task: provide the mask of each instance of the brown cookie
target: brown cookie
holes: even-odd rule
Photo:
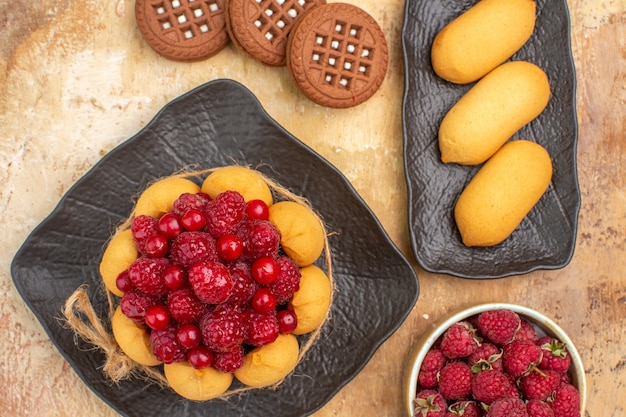
[[[228,21],[227,28],[234,45],[241,51],[264,64],[275,66],[282,66],[286,64],[286,48],[288,35],[294,24],[304,12],[317,5],[325,4],[325,0],[229,0],[228,11]]]
[[[287,66],[295,82],[307,97],[320,105],[336,108],[345,108],[357,105],[367,100],[378,90],[385,76],[388,64],[388,50],[384,34],[378,24],[368,13],[356,6],[344,3],[331,3],[312,8],[301,17],[291,30],[287,50]]]
[[[209,57],[217,53],[228,44],[229,38],[226,30],[224,13],[228,0],[136,0],[135,7],[135,14],[137,25],[145,40],[156,52],[169,59],[180,61],[198,61]]]

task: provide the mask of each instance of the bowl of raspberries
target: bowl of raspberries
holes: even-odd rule
[[[579,417],[584,410],[586,389],[584,368],[580,357],[571,339],[556,323],[539,312],[523,306],[501,303],[488,303],[473,306],[451,313],[432,325],[418,340],[409,358],[404,378],[404,401],[408,417]]]

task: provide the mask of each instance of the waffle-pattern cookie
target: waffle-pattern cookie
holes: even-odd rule
[[[286,62],[286,49],[289,32],[303,13],[317,5],[325,4],[325,0],[229,0],[228,9],[228,23],[227,28],[234,45],[241,51],[262,63],[273,66],[283,66]]]
[[[138,27],[148,45],[161,55],[169,59],[180,61],[195,61],[207,58],[217,53],[227,45],[229,40],[225,25],[225,17],[224,12],[228,0],[136,0],[135,7],[135,16]]]
[[[388,64],[388,50],[384,34],[377,23],[368,13],[356,6],[344,3],[330,3],[312,8],[299,19],[291,30],[287,50],[287,66],[295,82],[307,97],[318,104],[335,108],[345,108],[355,106],[370,98],[379,88],[385,76]]]

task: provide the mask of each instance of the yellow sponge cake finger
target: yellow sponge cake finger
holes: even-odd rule
[[[552,174],[552,164],[549,154],[541,145],[525,140],[517,140],[506,144],[480,169],[461,194],[455,206],[454,215],[465,246],[493,246],[505,240],[516,228],[545,192],[551,180]]]
[[[315,265],[310,265],[300,269],[301,274],[300,287],[295,293],[289,304],[289,308],[295,312],[297,319],[297,326],[293,333],[299,335],[308,333],[318,328],[324,321],[328,314],[331,302],[332,290],[332,286],[330,280],[323,270]]]
[[[288,334],[280,334],[276,340],[270,344],[255,348],[244,356],[243,364],[235,373],[235,377],[245,385],[253,387],[260,387],[272,385],[280,381],[288,375],[295,367],[298,361],[299,355],[299,347],[298,342],[295,336]]]
[[[200,187],[190,180],[179,177],[170,177],[160,180],[150,185],[140,196],[136,204],[134,216],[145,215],[157,218],[171,210],[174,202],[181,194],[188,193],[196,193],[200,191]]]
[[[434,40],[431,53],[432,66],[436,74],[442,78],[451,82],[462,84],[473,82],[479,79],[509,58],[527,42],[534,30],[536,18],[535,13],[536,6],[534,0],[481,0],[471,8],[444,27],[437,35]]]
[[[195,401],[205,401],[219,397],[228,390],[232,382],[233,378],[232,374],[222,372],[210,367],[199,369],[194,368],[189,362],[183,361],[164,365],[164,373],[169,386],[177,393],[183,397]]]
[[[256,199],[264,201],[268,206],[271,205],[273,200],[271,190],[260,173],[251,169],[241,166],[234,165],[232,166],[222,167],[217,169],[207,176],[202,185],[202,192],[206,193],[212,198],[225,191],[238,191],[243,197],[246,202]]]
[[[99,266],[99,270],[106,288],[114,294],[121,297],[124,293],[116,287],[116,280],[119,274],[128,269],[129,266],[138,258],[139,254],[136,248],[131,229],[128,229],[123,231],[116,233],[108,244],[103,254],[101,262]]]
[[[161,363],[156,357],[151,349],[150,334],[146,328],[135,323],[123,313],[120,307],[117,307],[111,321],[112,331],[115,339],[120,348],[129,358],[142,365],[149,366],[155,366]]]

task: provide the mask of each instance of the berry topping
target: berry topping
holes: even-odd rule
[[[276,297],[278,304],[283,304],[293,297],[293,294],[299,289],[301,276],[300,270],[294,261],[290,258],[286,256],[280,256],[276,259],[279,266],[278,276],[275,281],[269,285],[269,287]]]
[[[262,256],[276,257],[278,251],[280,240],[280,234],[278,230],[273,224],[268,221],[262,220],[244,220],[240,225],[236,232],[241,238],[244,243],[244,256],[248,259],[253,260]]]
[[[181,223],[184,228],[189,231],[196,231],[200,230],[204,228],[206,224],[206,219],[202,211],[195,209],[189,209],[181,218]]]
[[[145,243],[148,238],[153,235],[158,233],[158,229],[157,226],[158,220],[152,217],[145,215],[139,215],[134,218],[131,225],[131,229],[134,241],[138,251],[142,254],[145,254]]]
[[[144,324],[145,315],[148,308],[161,302],[161,298],[156,296],[149,295],[135,289],[127,292],[125,292],[120,302],[120,308],[125,315],[136,323],[140,324]]]
[[[226,373],[233,373],[242,366],[245,353],[242,346],[235,346],[235,347],[225,352],[216,352],[214,355],[214,360],[213,367],[216,369]]]
[[[264,201],[257,199],[253,200],[247,201],[245,213],[248,219],[268,220],[269,216],[269,209],[267,205]]]
[[[150,337],[153,352],[159,361],[167,364],[180,361],[186,359],[186,350],[180,343],[177,338],[177,326],[170,324],[162,329],[156,329],[151,332]]]
[[[291,310],[286,309],[277,312],[276,316],[278,323],[279,328],[279,332],[283,334],[291,334],[296,329],[297,325],[297,317],[295,313]]]
[[[460,322],[454,324],[447,329],[442,338],[441,343],[441,349],[444,355],[449,358],[462,358],[470,355],[478,348],[478,341],[475,336],[475,330],[469,322]]]
[[[242,195],[235,191],[226,191],[219,194],[208,204],[205,212],[207,220],[206,231],[216,238],[228,233],[233,233],[238,225],[244,217],[246,208],[246,204]]]
[[[121,291],[125,293],[134,289],[134,286],[130,280],[127,269],[118,275],[116,279],[116,287]]]
[[[173,239],[177,237],[183,230],[180,217],[176,214],[170,212],[170,213],[165,214],[159,219],[157,227],[159,232],[164,236],[169,239]]]
[[[169,249],[169,242],[166,237],[160,234],[156,234],[147,238],[145,242],[144,249],[146,255],[153,258],[160,258],[164,257],[167,253]]]
[[[275,309],[277,304],[275,295],[268,288],[262,287],[255,292],[252,298],[251,303],[252,308],[256,311],[263,314],[271,312]]]
[[[499,310],[492,310],[481,313],[477,319],[478,327],[482,334],[493,343],[497,345],[503,345],[513,340],[521,325],[521,319],[518,314],[512,311],[504,309]]]
[[[206,262],[198,262],[192,265],[188,271],[188,280],[199,299],[208,304],[218,304],[227,300],[231,294],[234,283],[227,268],[222,263],[208,261]]]
[[[164,271],[170,264],[166,258],[145,258],[141,257],[134,261],[128,269],[130,280],[136,288],[145,293],[150,295],[159,296],[165,295],[168,291],[163,278]]]
[[[209,261],[218,261],[219,257],[216,250],[215,241],[209,234],[203,232],[193,231],[187,231],[180,234],[177,238],[172,241],[170,253],[170,258],[172,262],[187,268],[196,262]]]
[[[243,343],[245,336],[243,314],[237,309],[222,305],[204,315],[200,322],[200,327],[203,341],[206,346],[212,350],[218,352],[228,352]]]
[[[187,354],[187,359],[192,366],[196,369],[201,369],[206,368],[210,366],[214,363],[214,355],[212,351],[204,346],[197,346],[189,350]]]
[[[167,301],[169,312],[172,318],[180,324],[194,323],[199,321],[206,312],[208,307],[196,295],[192,289],[188,288],[184,288],[168,294]]]
[[[166,268],[163,274],[163,278],[165,286],[171,291],[175,291],[181,288],[186,284],[187,280],[187,275],[185,269],[179,265],[175,264],[172,264]]]
[[[176,336],[180,344],[187,349],[191,349],[196,347],[200,345],[201,341],[201,334],[200,330],[196,325],[192,324],[183,324],[178,328]]]
[[[267,256],[262,257],[258,258],[252,263],[251,272],[252,276],[259,284],[266,285],[273,283],[277,278],[279,273],[280,267],[278,263],[274,258]]]
[[[240,237],[235,234],[229,233],[230,234],[225,234],[219,237],[216,242],[216,246],[218,255],[223,259],[227,261],[231,261],[235,260],[241,256],[243,252],[243,242]]]
[[[210,200],[209,196],[203,193],[182,193],[178,198],[173,204],[171,212],[181,218],[190,210],[194,209],[199,211],[204,212]]]
[[[259,313],[251,309],[246,312],[246,334],[245,343],[254,346],[261,346],[266,345],[275,341],[279,333],[279,327],[277,317],[273,312],[265,314]]]
[[[243,305],[249,303],[255,293],[259,287],[259,285],[252,277],[249,264],[241,261],[237,261],[228,265],[227,267],[231,275],[233,282],[233,288],[230,296],[228,302],[235,305]]]
[[[162,305],[153,305],[146,310],[145,317],[145,322],[151,329],[158,330],[164,329],[168,325],[170,321],[170,316],[166,307]]]

